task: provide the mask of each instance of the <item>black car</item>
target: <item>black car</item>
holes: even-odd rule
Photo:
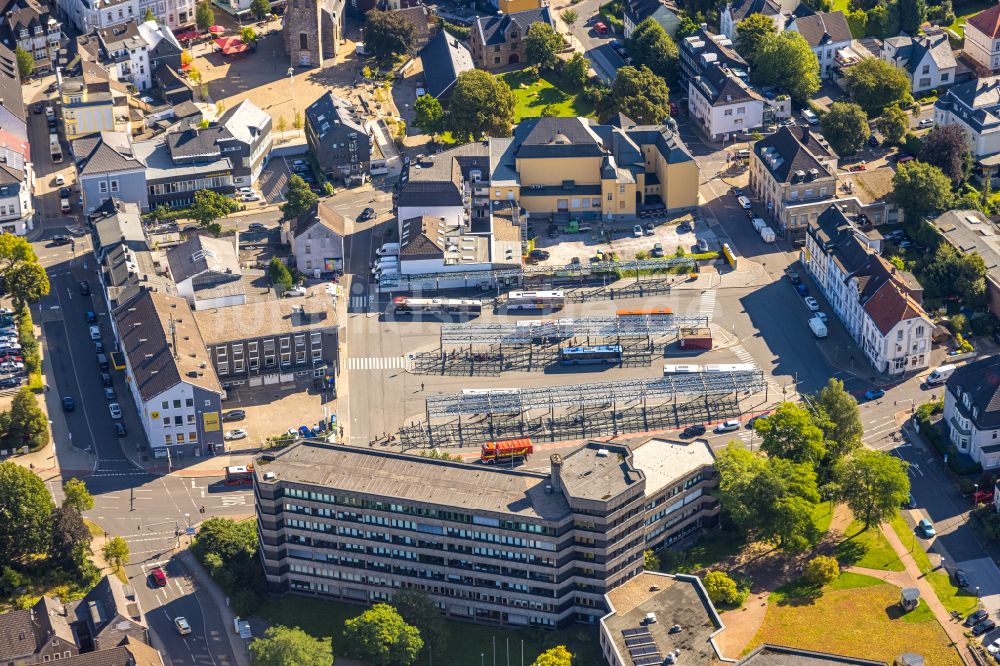
[[[537,260],[547,260],[550,256],[550,252],[543,250],[537,249],[531,251],[529,256]]]
[[[683,430],[680,436],[683,438],[688,438],[697,437],[705,434],[706,430],[705,425],[693,425],[689,426]]]
[[[968,627],[974,626],[981,622],[988,617],[988,611],[981,609],[970,614],[964,621],[964,625]]]
[[[60,198],[69,198],[71,195],[71,189],[68,187],[61,187],[59,191]]]
[[[361,213],[358,218],[359,221],[366,221],[375,218],[375,212],[373,208],[367,206]]]
[[[867,141],[870,146],[875,147],[879,147],[880,143],[877,138],[873,133],[872,135],[870,135]]]
[[[75,401],[71,396],[67,396],[62,399],[62,403],[64,411],[73,411],[75,408]]]
[[[101,382],[103,387],[108,387],[112,385],[112,379],[109,373],[103,372],[99,374]]]
[[[237,421],[242,420],[246,418],[246,411],[239,409],[231,410],[223,414],[222,419],[227,422],[232,421]]]
[[[72,241],[70,238],[64,235],[55,235],[51,240],[51,244],[55,246],[60,246],[68,244]]]
[[[127,434],[127,430],[124,424],[120,421],[116,421],[113,423],[116,436],[121,437],[125,436]]]
[[[555,238],[559,236],[559,231],[557,225],[551,225],[548,230],[548,236],[551,238]]]
[[[992,630],[996,627],[996,622],[991,618],[987,618],[974,626],[971,633],[975,636],[980,636]]]
[[[961,588],[967,588],[969,585],[969,581],[967,576],[965,572],[959,568],[954,571],[954,578],[957,586]]]
[[[260,232],[268,230],[265,224],[259,223],[252,223],[248,225],[248,231],[255,232]]]
[[[104,346],[102,342],[96,340],[95,345],[95,353],[99,354],[104,353]]]
[[[79,281],[79,293],[84,296],[90,294],[90,287],[88,281]]]
[[[22,377],[8,377],[0,379],[0,388],[12,388],[21,386],[22,382]]]

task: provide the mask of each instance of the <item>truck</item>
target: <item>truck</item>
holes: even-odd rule
[[[754,217],[751,221],[754,228],[758,233],[768,225],[765,220],[758,217]]]
[[[49,141],[50,145],[50,152],[51,158],[54,163],[59,163],[63,160],[61,146],[58,135],[50,135]]]
[[[512,464],[526,460],[529,455],[533,453],[533,447],[530,438],[522,438],[484,443],[481,448],[481,462],[485,464],[493,464],[509,462]]]
[[[393,242],[386,242],[381,247],[376,250],[376,254],[381,257],[384,256],[398,256],[400,249],[400,244]]]
[[[827,337],[828,331],[825,323],[817,317],[814,317],[809,319],[808,325],[814,334],[816,338],[822,339]]]
[[[927,385],[936,385],[944,382],[953,374],[956,369],[956,365],[952,364],[947,364],[938,367],[929,374],[926,380]]]
[[[770,243],[774,242],[776,237],[774,231],[769,227],[766,226],[759,230],[760,235],[764,242]]]

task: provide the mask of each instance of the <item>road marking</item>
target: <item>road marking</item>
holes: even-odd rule
[[[242,506],[246,505],[246,497],[235,496],[233,497],[226,497],[222,498],[222,507],[233,506]]]
[[[706,315],[709,322],[712,320],[716,303],[716,292],[713,288],[702,292],[699,302],[698,313]]]
[[[347,358],[347,370],[373,370],[402,369],[406,369],[406,358],[401,356],[396,356],[392,357],[369,357]]]
[[[367,301],[367,296],[363,295],[355,295],[351,296],[350,303],[352,309],[364,309],[366,305]]]
[[[752,354],[741,345],[737,344],[729,348],[742,363],[752,364],[756,366],[755,360]],[[778,395],[781,393],[782,387],[777,383],[773,377],[765,373],[766,377],[765,381],[771,391],[775,391]]]

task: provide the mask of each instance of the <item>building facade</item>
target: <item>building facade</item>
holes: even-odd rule
[[[66,139],[71,142],[88,135],[104,132],[118,132],[130,134],[132,129],[127,84],[114,79],[108,70],[98,64],[84,60],[81,64],[81,75],[63,80],[60,70],[57,74],[61,99],[62,122]]]
[[[981,76],[990,75],[1000,70],[1000,6],[993,6],[967,19],[965,30],[965,38],[963,46],[963,53],[977,65],[977,73]]]
[[[995,172],[997,157],[1000,153],[1000,76],[988,76],[950,87],[935,103],[934,120],[937,126],[957,125],[965,131],[973,157],[978,161],[978,166],[988,172]]]
[[[123,132],[102,132],[73,141],[72,148],[77,174],[77,180],[83,199],[84,213],[90,214],[107,201],[114,197],[137,204],[143,212],[150,208],[146,185],[145,165],[135,157],[129,135]]]
[[[297,270],[305,275],[317,277],[342,273],[344,262],[344,239],[347,227],[347,220],[324,201],[310,211],[287,223],[287,232],[284,226],[282,231],[291,248]]]
[[[924,34],[913,37],[902,35],[884,40],[881,55],[882,59],[907,72],[911,85],[912,92],[916,93],[950,86],[955,83],[957,64],[947,35],[943,30],[929,28]]]
[[[787,27],[788,30],[798,32],[806,41],[817,58],[820,66],[820,78],[829,78],[831,68],[835,63],[835,56],[838,51],[844,48],[850,47],[853,38],[845,16],[841,10],[834,12],[822,12],[806,16],[794,18]]]
[[[493,71],[516,64],[528,64],[525,48],[525,39],[528,29],[532,23],[541,22],[547,23],[556,28],[548,5],[540,8],[509,14],[501,13],[483,17],[477,17],[470,32],[469,43],[471,54],[477,68]]]
[[[711,466],[712,454],[703,443],[694,458],[686,453],[688,445],[652,440],[633,447],[621,444],[590,442],[564,456],[552,455],[550,474],[473,466],[347,446],[301,443],[255,464],[255,492],[262,559],[269,589],[276,593],[292,592],[365,602],[388,601],[399,588],[414,587],[425,590],[447,615],[467,620],[555,628],[578,622],[595,624],[606,611],[604,595],[642,571],[644,549],[712,523],[720,505],[708,494],[716,483]],[[673,462],[694,459],[677,473],[662,461],[665,455]],[[670,526],[651,538],[654,525]],[[670,455],[670,446],[681,447],[676,457]]]
[[[679,26],[681,13],[676,4],[668,0],[628,0],[624,3],[623,14],[624,38],[629,39],[636,27],[648,18],[651,18],[663,28],[671,38],[675,37]]]
[[[369,176],[374,151],[377,157],[381,156],[378,146],[372,135],[372,129],[349,102],[327,92],[305,109],[305,132],[310,151],[324,173],[331,177],[342,178],[345,182],[364,181]]]
[[[776,32],[781,33],[785,28],[787,19],[782,10],[782,3],[778,0],[738,0],[734,2],[727,2],[720,14],[720,32],[730,40],[734,40],[736,36],[736,25],[751,14],[760,14],[770,17],[774,22]]]
[[[1000,407],[1000,356],[991,356],[971,362],[956,369],[947,382],[944,397],[943,423],[950,439],[960,453],[968,455],[985,469],[994,469],[1000,466]]]
[[[35,173],[32,164],[22,87],[14,53],[0,44],[0,233],[25,234],[34,228],[33,220],[35,211],[33,194]]]
[[[12,49],[19,47],[31,54],[34,59],[33,74],[45,74],[53,71],[58,61],[58,52],[62,45],[62,24],[37,0],[9,0],[0,14],[3,18],[0,24],[0,42]]]
[[[345,0],[289,0],[284,13],[282,30],[285,48],[293,66],[322,67],[323,61],[336,56],[344,35],[345,25]]]
[[[145,10],[140,11],[140,0],[58,0],[58,5],[65,15],[80,33],[86,34],[97,28],[106,28],[125,23],[142,17]]]

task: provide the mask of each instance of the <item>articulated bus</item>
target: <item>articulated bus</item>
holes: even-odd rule
[[[230,466],[225,468],[225,477],[224,481],[225,485],[252,485],[253,481],[253,465],[245,466]]]
[[[507,305],[508,310],[530,310],[553,309],[560,309],[565,306],[566,299],[563,291],[513,291],[509,293]]]
[[[560,350],[560,364],[565,365],[592,364],[619,364],[622,359],[622,346],[618,345],[608,346],[591,346],[564,348]]]
[[[619,317],[637,316],[650,315],[655,315],[659,316],[666,315],[673,315],[673,312],[671,308],[660,308],[658,309],[628,310],[616,310],[616,316]]]
[[[394,312],[401,314],[427,312],[454,313],[480,313],[482,308],[482,301],[471,299],[452,299],[396,297],[393,301]]]

